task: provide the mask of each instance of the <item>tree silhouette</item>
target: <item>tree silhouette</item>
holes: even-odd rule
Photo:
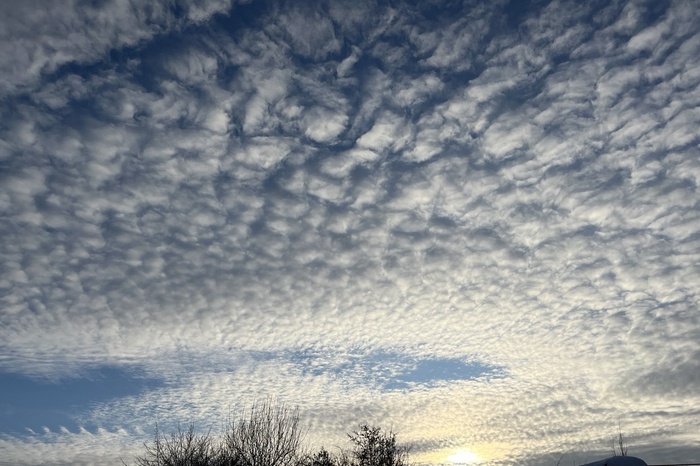
[[[269,400],[264,402],[254,404],[250,409],[248,416],[231,421],[225,433],[222,448],[232,465],[249,466],[296,466],[302,459],[301,445],[303,440],[303,434],[297,409],[291,410],[282,405],[276,405]]]
[[[337,466],[339,462],[337,460],[333,455],[324,448],[321,448],[318,452],[309,459],[308,466]]]
[[[185,432],[178,426],[177,431],[168,437],[159,432],[157,424],[152,443],[144,443],[145,455],[135,457],[135,466],[408,466],[408,448],[397,444],[394,432],[383,432],[381,428],[364,425],[348,435],[353,446],[351,450],[342,450],[337,454],[332,454],[323,448],[314,455],[304,453],[302,449],[303,435],[298,409],[289,409],[283,404],[276,404],[271,400],[254,404],[244,415],[230,420],[221,437],[212,437],[209,431],[205,434],[197,434],[192,423]]]
[[[136,457],[135,461],[138,466],[218,466],[223,464],[220,450],[215,444],[209,434],[196,434],[193,423],[186,431],[181,430],[179,425],[176,433],[172,433],[170,438],[159,432],[158,426],[156,426],[153,444],[144,444],[146,452],[143,456]]]
[[[354,459],[357,466],[408,466],[408,457],[409,447],[399,446],[396,441],[396,435],[392,432],[385,433],[378,427],[362,425],[359,431],[355,431],[348,435],[354,446],[352,453]]]
[[[618,434],[617,438],[614,437],[611,441],[611,447],[613,456],[627,456],[628,452],[628,448],[625,439],[621,430],[620,424],[618,424]]]

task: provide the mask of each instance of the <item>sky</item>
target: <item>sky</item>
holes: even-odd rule
[[[610,442],[621,430],[631,453],[651,463],[700,461],[700,14],[695,1],[351,1],[30,0],[0,5],[0,465],[114,465],[141,453],[157,422],[166,431],[178,422],[216,431],[230,414],[266,398],[299,409],[310,448],[347,448],[347,433],[365,424],[382,426],[412,446],[411,460],[423,464],[535,465],[580,464],[610,456]]]

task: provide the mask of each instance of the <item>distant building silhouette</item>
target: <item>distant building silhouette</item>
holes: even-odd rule
[[[609,458],[595,462],[588,463],[581,466],[647,466],[647,463],[640,459],[635,457],[629,456],[614,456]]]

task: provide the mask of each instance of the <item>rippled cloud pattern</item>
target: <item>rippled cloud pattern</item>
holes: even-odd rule
[[[138,452],[157,422],[218,426],[231,410],[269,396],[300,408],[311,445],[333,447],[362,422],[391,427],[409,444],[416,463],[440,464],[459,451],[473,451],[484,465],[538,465],[605,457],[619,425],[630,441],[630,451],[650,463],[700,461],[700,310],[697,302],[700,279],[700,12],[692,1],[358,1],[74,1],[6,3],[0,7],[0,454],[9,464],[116,464]]]

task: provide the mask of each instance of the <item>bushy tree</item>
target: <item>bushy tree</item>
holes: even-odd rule
[[[352,452],[352,456],[357,466],[408,466],[408,458],[409,448],[407,447],[398,445],[396,441],[396,435],[390,431],[388,433],[382,432],[381,428],[364,425],[359,430],[348,434],[351,441],[354,445]]]
[[[317,453],[311,456],[304,462],[304,466],[337,466],[338,462],[335,456],[329,452],[325,448],[321,448]]]
[[[337,453],[332,453],[323,448],[322,447],[319,451],[312,455],[308,455],[299,466],[356,466],[352,453],[346,450],[341,450]]]

